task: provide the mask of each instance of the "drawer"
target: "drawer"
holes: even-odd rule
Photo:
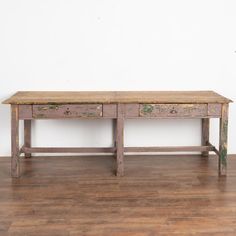
[[[89,117],[93,118],[98,117],[102,117],[103,114],[102,109],[102,104],[71,104],[67,105],[33,105],[33,118],[42,118],[40,119],[47,118],[73,118],[82,117],[89,118]]]
[[[191,117],[206,117],[208,114],[208,108],[207,104],[140,104],[139,111],[139,115],[142,117]]]

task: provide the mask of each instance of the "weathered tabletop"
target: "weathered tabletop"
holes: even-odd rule
[[[85,91],[81,92],[71,91],[20,91],[15,94],[11,97],[3,102],[5,104],[53,104],[51,103],[60,104],[90,103],[228,103],[232,101],[212,91]]]

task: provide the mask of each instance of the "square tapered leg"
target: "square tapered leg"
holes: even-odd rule
[[[209,131],[210,119],[208,118],[202,118],[202,146],[207,146],[209,143]],[[209,152],[207,151],[203,151],[202,154],[203,157],[207,157],[209,156]]]
[[[11,105],[11,156],[11,176],[14,177],[19,177],[20,175],[20,156],[19,149],[19,109],[18,105]]]
[[[118,104],[117,107],[117,113],[116,130],[116,154],[117,162],[117,176],[123,176],[124,174],[124,104]]]
[[[31,147],[31,120],[24,120],[24,147],[29,148]],[[31,158],[31,153],[25,153],[25,158]]]
[[[220,130],[219,149],[219,162],[218,168],[219,166],[218,172],[220,176],[225,176],[227,172],[227,143],[228,125],[228,104],[223,104],[222,107],[222,114],[220,120]]]

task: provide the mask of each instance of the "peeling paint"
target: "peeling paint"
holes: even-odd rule
[[[60,107],[58,105],[50,104],[49,107],[49,109],[56,109],[56,110]]]
[[[38,111],[43,111],[48,109],[48,107],[44,107],[46,106],[42,107],[38,107],[38,109],[37,107]]]
[[[43,106],[39,106],[37,107],[38,111],[45,111],[49,109],[54,110],[52,109],[56,109],[56,111],[59,107],[60,106],[56,105],[50,104],[52,105]]]

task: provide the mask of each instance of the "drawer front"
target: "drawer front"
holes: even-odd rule
[[[103,114],[102,109],[102,105],[100,104],[80,104],[76,105],[72,104],[74,105],[33,105],[33,118],[42,118],[40,119],[47,118],[74,118],[81,117],[89,118],[89,117],[93,118],[98,117],[102,117]]]
[[[140,104],[139,111],[139,115],[142,117],[191,117],[205,117],[209,114],[207,114],[208,109],[207,104]]]

